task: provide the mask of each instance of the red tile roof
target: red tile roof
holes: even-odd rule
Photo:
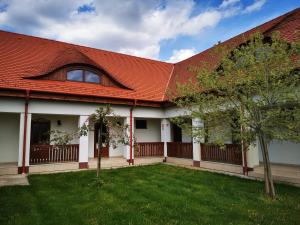
[[[176,86],[176,82],[183,82],[195,75],[186,69],[190,66],[198,66],[202,62],[206,62],[214,66],[218,63],[217,58],[212,56],[213,47],[179,63],[173,64],[117,53],[81,46],[40,38],[3,31],[0,31],[0,89],[17,89],[24,90],[28,89],[41,92],[100,97],[118,98],[127,99],[136,99],[146,101],[161,102],[167,100],[168,96],[166,93],[168,89],[172,90]],[[39,76],[50,72],[60,67],[72,63],[85,63],[102,69],[109,73],[114,79],[123,85],[128,88],[106,87],[100,85],[76,82],[31,79],[32,76]],[[300,25],[300,9],[297,9],[226,41],[221,44],[234,47],[240,44],[253,33],[259,31],[267,35],[274,31],[280,31],[283,38],[289,41],[299,39]]]
[[[8,88],[29,89],[35,91],[40,91],[71,94],[86,95],[90,95],[98,97],[105,97],[135,99],[154,101],[162,101],[173,65],[168,63],[147,59],[106,51],[55,41],[2,31],[0,31],[0,88]],[[71,63],[86,63],[103,69],[109,73],[113,78],[131,90],[113,87],[105,87],[100,85],[66,81],[39,80],[37,79],[24,79],[34,76],[45,74],[62,66]]]

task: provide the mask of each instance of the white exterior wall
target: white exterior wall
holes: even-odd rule
[[[0,113],[0,163],[11,162],[17,162],[18,160],[19,139],[20,119],[20,114],[12,113]]]
[[[84,103],[61,101],[33,100],[29,100],[29,113],[36,114],[44,114],[51,115],[49,114],[60,115],[72,115],[76,116],[83,115],[89,115],[95,112],[95,109],[102,104],[90,103]],[[185,110],[174,107],[166,109],[146,107],[135,107],[133,111],[133,117],[140,118],[156,118],[158,119],[176,117],[174,116],[185,115],[189,113]],[[19,113],[24,112],[24,100],[15,98],[10,98],[0,97],[0,112],[15,112]],[[114,114],[121,117],[128,117],[130,113],[131,106],[112,105],[112,109]]]
[[[109,146],[109,157],[117,157],[124,156],[124,153],[126,149],[126,146],[122,144],[119,144],[115,149],[113,146]]]
[[[182,134],[182,142],[185,143],[191,143],[192,141],[192,137],[185,134]]]
[[[116,157],[123,156],[126,149],[126,146],[123,144],[118,144],[115,149],[114,146],[110,145],[109,148],[109,157]],[[114,129],[109,131],[112,132],[118,135],[122,135],[122,132],[124,132],[120,129],[112,128]],[[124,121],[120,121],[120,123],[124,124]],[[117,141],[116,139],[115,141]]]
[[[188,110],[176,107],[171,107],[166,109],[165,108],[165,113],[164,113],[165,118],[171,118],[181,116],[188,115],[191,113]]]
[[[160,120],[156,119],[146,119],[147,123],[147,129],[136,129],[134,126],[134,134],[137,142],[161,142],[161,128]],[[140,119],[144,119],[146,118],[142,118]]]
[[[75,115],[89,115],[95,112],[95,110],[102,104],[88,103],[79,103],[73,102],[55,101],[31,100],[29,103],[29,113],[42,114],[52,114]],[[165,114],[164,110],[160,108],[140,107],[135,107],[133,111],[133,117],[154,118],[163,118]],[[130,114],[130,110],[131,106],[112,105],[111,107],[114,115],[122,117],[128,117]],[[1,105],[1,98],[0,103]]]
[[[288,141],[284,142],[272,141],[269,148],[269,155],[271,163],[289,164],[294,165],[300,165],[300,143],[286,142]],[[259,146],[259,161],[261,162],[263,161],[262,156],[260,145]]]
[[[0,112],[17,113],[19,113],[24,112],[24,108],[25,100],[13,98],[8,98],[0,97]]]

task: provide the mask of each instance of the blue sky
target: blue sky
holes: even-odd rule
[[[63,41],[113,51],[149,58],[172,62],[177,62],[212,46],[219,41],[223,41],[260,24],[296,8],[300,6],[300,0],[205,0],[149,0],[145,1],[137,0],[56,0],[0,0],[0,29]]]
[[[195,36],[180,36],[174,40],[163,42],[161,43],[161,47],[160,58],[164,60],[168,59],[172,53],[172,49],[188,49],[195,48],[196,52],[200,52],[206,49],[211,47],[219,41],[223,41],[235,36],[256,26],[268,21],[294,9],[300,6],[300,0],[270,0],[265,2],[261,9],[248,14],[239,14],[229,18],[223,20],[216,26],[205,30],[201,35]],[[213,7],[218,5],[223,1],[217,0],[212,1],[197,1],[197,9],[202,10],[205,8]],[[246,4],[250,4],[254,1],[247,0],[249,1],[241,1]]]

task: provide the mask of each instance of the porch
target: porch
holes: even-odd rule
[[[22,164],[25,164],[25,173],[29,171],[33,173],[44,172],[74,170],[86,168],[96,168],[95,149],[97,145],[94,131],[90,131],[87,136],[83,136],[76,139],[66,146],[54,146],[50,141],[51,138],[45,134],[50,130],[55,129],[71,132],[76,131],[80,125],[87,121],[88,115],[67,115],[39,113],[28,113],[26,118],[25,113],[6,113],[0,112],[0,119],[1,124],[0,135],[0,174],[15,174],[24,172]],[[112,168],[122,166],[127,166],[131,156],[135,165],[154,163],[164,161],[207,169],[242,174],[245,166],[256,171],[259,174],[257,167],[259,164],[259,145],[251,145],[244,158],[239,146],[232,144],[226,144],[226,149],[221,149],[217,146],[200,143],[192,138],[184,135],[180,129],[170,122],[170,120],[159,115],[155,118],[151,118],[152,114],[145,114],[146,111],[142,111],[131,117],[124,112],[121,122],[130,126],[130,120],[132,120],[131,125],[136,144],[132,146],[119,144],[116,149],[110,147],[106,147],[107,155],[103,155],[103,167]],[[283,159],[279,153],[279,149],[288,149],[284,163],[295,163],[299,157],[298,145],[289,143],[280,145],[274,143],[270,152],[271,160],[278,162]],[[285,174],[284,170],[281,166],[278,171],[282,169],[282,173],[277,176],[289,177],[292,172]],[[27,131],[24,127],[27,120]],[[197,124],[193,119],[192,124]]]
[[[103,165],[108,167],[123,166],[127,164],[131,156],[136,163],[143,161],[144,158],[157,158],[160,162],[164,159],[178,158],[187,159],[193,159],[190,164],[191,165],[204,167],[212,169],[219,169],[231,172],[242,173],[242,153],[239,145],[229,144],[225,144],[225,149],[220,149],[217,145],[194,143],[192,138],[183,134],[180,128],[166,119],[142,118],[137,117],[133,119],[133,132],[135,139],[135,143],[131,149],[129,145],[118,145],[117,148],[107,147],[102,148]],[[54,164],[51,166],[43,166],[43,168],[51,168],[51,170],[71,170],[76,169],[76,166],[80,168],[96,168],[97,144],[97,129],[89,132],[88,136],[80,137],[80,140],[74,140],[74,143],[64,146],[56,146],[49,144],[35,144],[31,141],[29,158],[29,162],[33,172],[37,172],[39,167],[34,165],[47,164]],[[82,123],[84,119],[80,117],[71,119],[75,121],[67,127],[73,127],[70,131],[77,129],[76,122]],[[56,122],[55,125],[60,124],[61,127],[65,122],[60,118],[60,123]],[[45,121],[47,116],[43,115],[43,120],[37,116],[39,121]],[[124,118],[124,123],[129,123],[128,118]],[[196,161],[197,158],[201,159],[201,164]],[[65,165],[60,166],[59,163],[68,163]],[[32,130],[31,134],[38,133]],[[35,140],[32,136],[30,140]],[[77,164],[71,162],[79,162]],[[129,154],[132,150],[132,155]]]
[[[2,146],[0,146],[0,175],[12,175],[23,172],[24,167],[26,173],[50,172],[55,171],[66,171],[87,168],[96,168],[97,145],[97,129],[90,130],[87,136],[83,136],[73,139],[68,145],[56,145],[51,141],[53,134],[49,131],[56,130],[68,133],[72,133],[77,132],[79,127],[88,120],[88,116],[51,114],[28,113],[25,118],[25,113],[0,113],[0,121],[2,125],[0,131],[0,141]],[[132,129],[137,142],[131,149],[129,145],[118,144],[115,148],[108,146],[102,148],[103,166],[108,168],[128,165],[129,155],[132,150],[132,158],[135,159],[135,164],[140,165],[157,162],[162,162],[164,155],[164,144],[161,140],[161,119],[153,118],[132,117]],[[121,123],[130,123],[130,117],[123,117]],[[140,125],[144,123],[145,127]]]

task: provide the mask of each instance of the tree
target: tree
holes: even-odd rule
[[[196,77],[185,84],[177,84],[177,94],[173,101],[180,107],[188,108],[191,112],[190,117],[199,118],[204,121],[205,129],[192,129],[192,136],[203,138],[209,136],[212,129],[216,132],[223,132],[224,126],[220,126],[220,120],[228,122],[231,126],[233,137],[247,147],[258,138],[261,147],[264,167],[265,191],[271,198],[275,197],[275,192],[269,158],[269,145],[272,140],[284,141],[289,140],[296,142],[300,142],[300,102],[299,43],[288,43],[281,39],[278,33],[273,34],[271,38],[264,38],[261,34],[257,33],[238,47],[234,48],[216,46],[216,50],[212,55],[212,60],[219,60],[219,66],[212,69],[210,65],[204,63],[198,68]],[[213,141],[219,144],[224,143],[224,135],[220,135]],[[182,124],[182,119],[177,119],[177,123]]]
[[[104,105],[97,108],[94,113],[89,116],[87,120],[79,129],[72,133],[62,131],[54,130],[51,131],[51,142],[55,145],[63,147],[68,144],[73,140],[78,138],[81,136],[87,136],[89,131],[93,131],[96,123],[100,124],[99,125],[97,141],[98,145],[97,160],[97,170],[96,175],[99,179],[101,168],[102,150],[103,144],[116,148],[118,144],[123,144],[128,145],[130,138],[127,134],[128,125],[123,125],[120,117],[115,115],[114,114],[110,106],[111,105]],[[107,132],[103,133],[103,128],[105,125]],[[104,139],[106,143],[102,143]]]

